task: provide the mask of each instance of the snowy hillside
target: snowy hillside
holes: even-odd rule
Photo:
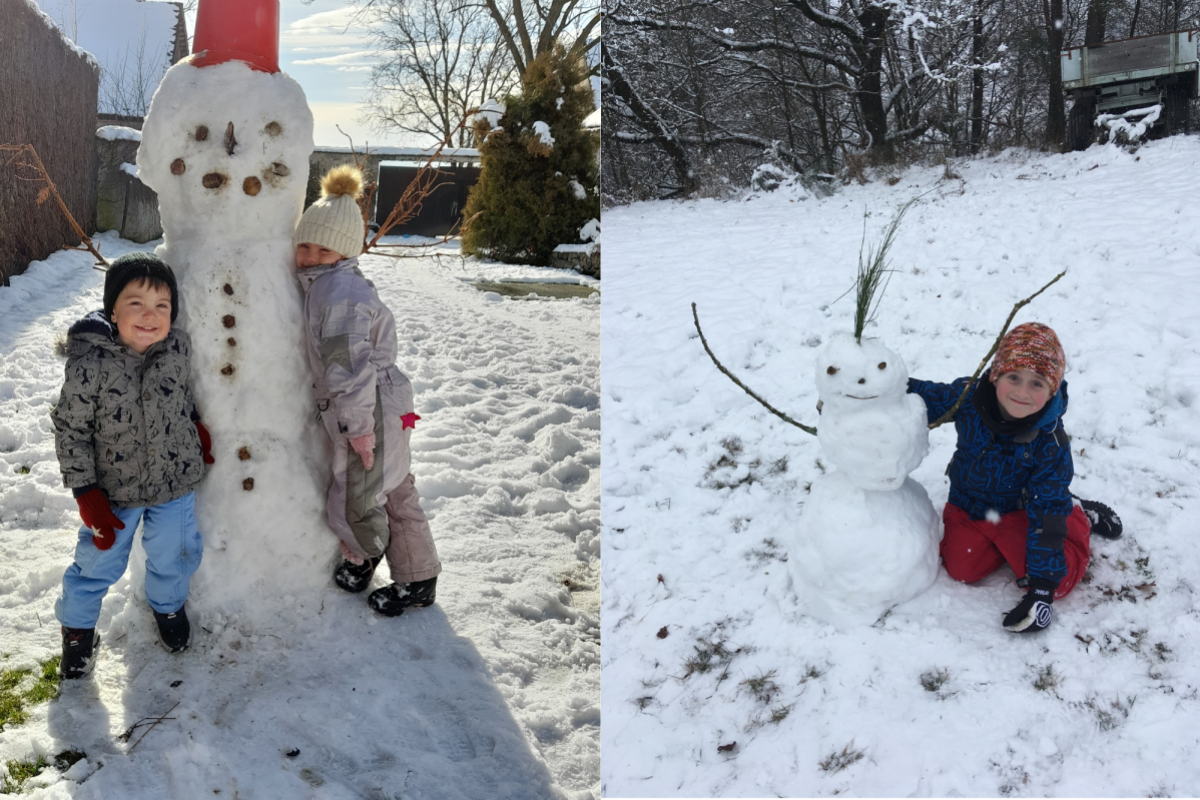
[[[413,437],[414,470],[443,564],[436,605],[386,620],[332,585],[272,598],[232,615],[189,601],[194,636],[191,650],[173,657],[160,648],[136,564],[108,595],[98,629],[104,642],[91,678],[64,684],[61,698],[28,706],[29,720],[0,731],[0,763],[47,761],[70,749],[87,755],[64,775],[52,766],[25,785],[35,798],[463,798],[595,798],[599,792],[599,299],[517,300],[477,291],[470,281],[516,278],[575,281],[574,273],[477,264],[446,250],[418,261],[366,256],[361,265],[396,315],[401,367],[412,377],[420,421]],[[34,669],[60,650],[53,608],[79,525],[75,502],[61,485],[49,413],[61,386],[64,361],[54,354],[54,341],[82,314],[101,305],[102,273],[92,270],[88,254],[62,252],[32,266],[0,294],[0,670]],[[140,246],[103,234],[102,250],[110,259]],[[245,537],[272,525],[270,519],[246,519]],[[328,569],[331,575],[337,547],[330,532]],[[210,574],[205,585],[219,590],[222,576]]]
[[[1200,139],[1179,137],[1148,144],[1135,154],[1107,146],[1065,156],[1021,152],[887,174],[820,199],[793,187],[739,201],[648,202],[606,213],[608,279],[603,314],[603,749],[602,784],[606,796],[1194,796],[1200,792],[1200,498],[1200,280],[1200,211],[1195,198]],[[1006,567],[975,586],[955,583],[942,570],[931,588],[871,624],[840,631],[798,613],[786,563],[809,484],[826,468],[817,439],[775,417],[717,371],[700,344],[689,305],[695,301],[706,339],[725,365],[773,405],[808,425],[819,425],[813,363],[833,334],[852,330],[853,299],[834,301],[852,285],[865,219],[868,244],[875,242],[900,205],[917,195],[892,249],[894,272],[876,323],[866,330],[902,356],[912,376],[945,382],[974,372],[1014,305],[1067,267],[1066,276],[1018,314],[1013,324],[1037,320],[1055,328],[1066,350],[1071,401],[1065,420],[1075,463],[1074,493],[1110,504],[1124,518],[1125,537],[1112,542],[1093,537],[1090,576],[1056,607],[1053,626],[1029,637],[1004,631],[999,620],[1023,595]],[[940,512],[949,491],[944,471],[955,444],[953,427],[930,432],[930,453],[914,473]]]

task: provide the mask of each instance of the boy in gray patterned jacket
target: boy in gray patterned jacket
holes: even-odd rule
[[[416,420],[411,382],[396,366],[397,346],[394,317],[356,265],[363,248],[364,224],[356,199],[361,191],[362,176],[354,167],[342,166],[332,169],[322,180],[322,197],[305,212],[295,233],[297,274],[305,293],[304,317],[308,359],[314,380],[314,392],[325,428],[333,443],[333,480],[327,496],[327,521],[339,538],[343,560],[334,573],[335,584],[353,594],[366,589],[379,562],[386,556],[393,583],[369,594],[368,605],[384,616],[399,616],[406,608],[428,606],[434,603],[437,577],[442,569],[411,471],[410,437]]]
[[[194,491],[212,460],[210,438],[199,417],[190,388],[190,341],[185,332],[171,327],[178,313],[177,286],[171,269],[152,253],[130,253],[115,260],[106,273],[103,311],[91,312],[69,329],[66,378],[58,404],[52,411],[56,449],[65,486],[73,490],[84,525],[76,542],[74,562],[66,571],[55,612],[62,626],[63,652],[59,670],[64,678],[78,678],[91,671],[99,638],[95,632],[105,593],[125,572],[138,523],[142,522],[146,560],[145,593],[155,615],[163,645],[171,652],[184,651],[190,642],[190,628],[184,608],[192,576],[201,561],[202,543],[194,515]]]

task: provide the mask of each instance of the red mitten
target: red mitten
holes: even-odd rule
[[[108,550],[115,542],[115,529],[123,530],[126,525],[113,513],[109,500],[99,488],[93,488],[81,496],[76,498],[82,520],[87,527],[93,530],[93,541],[99,550]]]
[[[352,448],[361,458],[365,468],[368,472],[372,469],[374,458],[373,452],[375,445],[375,433],[371,433],[361,436],[349,438],[349,443]]]
[[[202,455],[204,463],[210,465],[214,464],[214,459],[212,455],[212,446],[211,435],[205,426],[199,420],[194,423],[198,433],[202,449]]]
[[[415,430],[415,421],[422,419],[415,413],[409,413],[401,416],[402,424],[402,430],[411,428]]]

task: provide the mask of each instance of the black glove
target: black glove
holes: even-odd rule
[[[1003,620],[1003,626],[1009,631],[1030,633],[1043,630],[1049,626],[1053,616],[1052,607],[1053,597],[1058,583],[1042,579],[1030,579],[1028,591],[1022,601],[1013,609],[1006,614]]]

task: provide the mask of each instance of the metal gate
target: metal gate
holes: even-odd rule
[[[444,236],[454,230],[461,220],[469,189],[478,181],[480,170],[479,166],[445,166],[437,168],[439,173],[433,183],[438,187],[423,202],[417,215],[411,220],[392,229],[388,235]],[[382,225],[418,172],[418,165],[382,161],[379,167],[375,220],[376,225]]]

